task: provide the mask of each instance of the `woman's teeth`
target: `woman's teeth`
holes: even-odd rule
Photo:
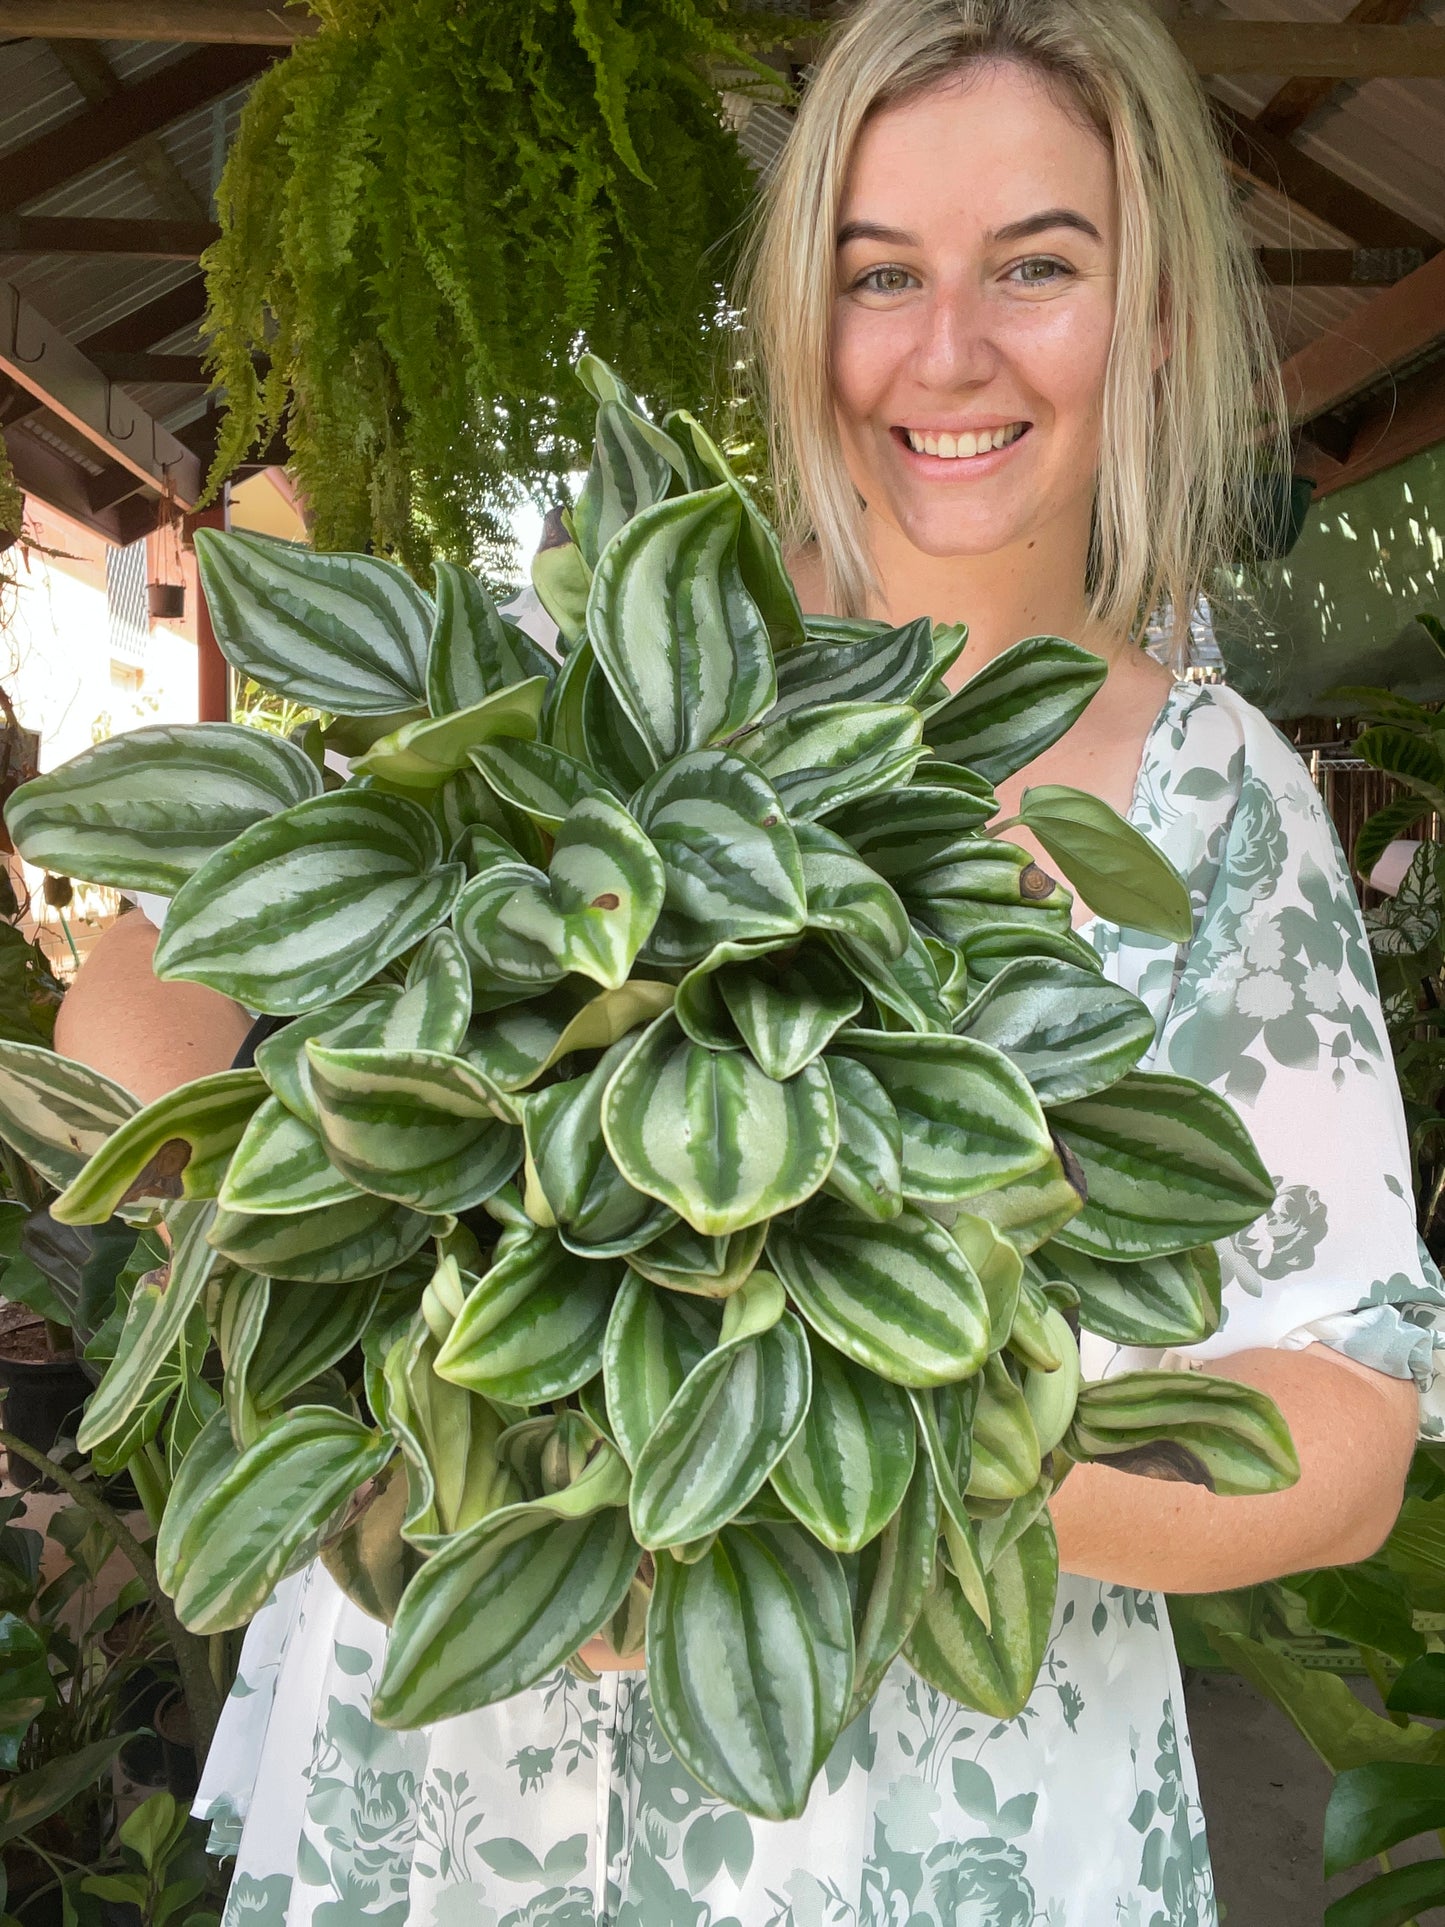
[[[911,450],[949,459],[967,459],[1009,445],[1022,434],[1027,424],[1020,421],[996,429],[962,433],[956,436],[952,434],[921,434],[905,429],[904,433]]]

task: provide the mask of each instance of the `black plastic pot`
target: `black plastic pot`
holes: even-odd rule
[[[172,584],[153,582],[147,586],[148,612],[153,619],[164,620],[174,620],[182,618],[185,612],[185,589],[183,584]]]
[[[86,1400],[94,1386],[74,1356],[34,1360],[10,1355],[25,1348],[19,1336],[43,1327],[43,1320],[17,1326],[0,1336],[0,1411],[5,1427],[41,1452],[49,1453],[60,1437],[73,1435]],[[55,1486],[32,1465],[15,1455],[6,1469],[11,1482],[19,1489],[56,1490]]]
[[[175,1692],[157,1710],[153,1723],[163,1751],[166,1786],[178,1803],[188,1804],[195,1794],[198,1783],[198,1765],[189,1711],[182,1696]]]

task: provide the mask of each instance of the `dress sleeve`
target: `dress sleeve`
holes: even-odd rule
[[[1153,1063],[1221,1091],[1238,1110],[1278,1188],[1270,1213],[1222,1245],[1225,1313],[1218,1331],[1189,1355],[1219,1356],[1256,1346],[1299,1348],[1318,1341],[1393,1377],[1413,1377],[1421,1394],[1421,1434],[1445,1436],[1445,1379],[1434,1367],[1437,1328],[1445,1344],[1445,1284],[1418,1236],[1404,1113],[1359,905],[1333,825],[1300,758],[1259,712],[1236,700],[1229,706],[1242,734],[1241,785],[1231,816],[1213,847],[1194,938],[1181,960]]]

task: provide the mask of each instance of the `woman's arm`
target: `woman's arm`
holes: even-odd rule
[[[1394,1524],[1416,1439],[1419,1399],[1413,1381],[1390,1378],[1318,1343],[1303,1350],[1255,1349],[1212,1361],[1205,1369],[1259,1388],[1276,1401],[1293,1435],[1302,1471],[1298,1484],[1283,1492],[1254,1497],[1216,1496],[1197,1486],[1149,1479],[1091,1464],[1076,1465],[1051,1501],[1062,1569],[1108,1582],[1178,1593],[1218,1591],[1255,1584],[1284,1574],[1362,1560],[1377,1550]]]
[[[96,941],[62,1002],[55,1029],[56,1050],[105,1074],[147,1104],[183,1083],[229,1067],[251,1026],[243,1007],[202,985],[157,980],[151,962],[159,932],[141,912],[133,911],[123,916]]]

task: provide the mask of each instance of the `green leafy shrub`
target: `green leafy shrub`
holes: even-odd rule
[[[605,1628],[622,1651],[643,1641],[661,1730],[703,1785],[754,1814],[798,1814],[824,1756],[899,1653],[940,1689],[999,1718],[1024,1705],[1043,1655],[1058,1575],[1048,1496],[1078,1459],[1245,1493],[1279,1489],[1298,1475],[1287,1430],[1267,1398],[1216,1377],[1146,1372],[1080,1385],[1078,1324],[1125,1344],[1187,1345],[1216,1327],[1221,1274],[1213,1247],[1269,1203],[1271,1184],[1230,1106],[1190,1080],[1138,1071],[1153,1024],[1071,929],[1071,893],[1000,834],[993,785],[1065,733],[1105,676],[1100,660],[1052,637],[1024,641],[950,694],[962,628],[803,618],[771,530],[690,415],[654,422],[605,364],[582,358],[598,429],[587,485],[535,574],[566,647],[560,665],[499,614],[473,575],[441,562],[434,602],[388,561],[202,532],[199,559],[221,646],[244,675],[334,719],[291,741],[222,724],[135,731],[26,786],[9,805],[10,832],[32,860],[173,896],[155,965],[286,1020],[243,1067],[199,1079],[144,1109],[107,1080],[41,1051],[0,1044],[0,1128],[60,1184],[59,1220],[161,1212],[173,1243],[167,1284],[133,1311],[80,1431],[85,1447],[125,1434],[202,1306],[223,1364],[222,1400],[178,1466],[156,1548],[159,1576],[196,1632],[243,1625],[287,1570],[318,1554],[354,1600],[393,1627],[373,1716],[410,1727],[517,1693]],[[1053,785],[1026,790],[1019,816],[1099,913],[1177,940],[1191,927],[1185,886],[1145,839],[1095,798]],[[351,758],[345,782],[321,760],[329,745]]]

